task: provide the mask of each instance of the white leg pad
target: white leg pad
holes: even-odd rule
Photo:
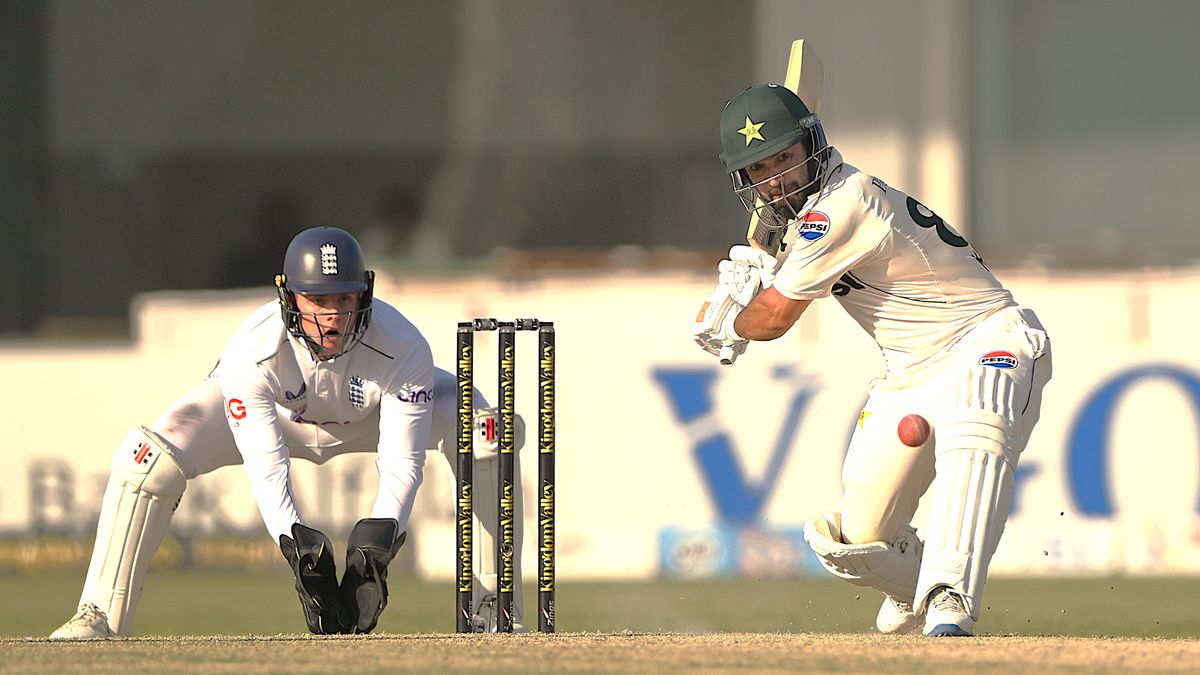
[[[168,532],[171,518],[185,490],[186,478],[164,441],[145,427],[132,428],[114,455],[110,478],[103,498],[95,544],[80,603],[93,603],[107,614],[110,627],[118,636],[130,636],[134,616],[151,559]]]
[[[496,593],[498,579],[495,567],[495,545],[498,523],[498,408],[489,406],[486,397],[476,387],[473,391],[473,447],[476,460],[473,473],[474,535],[474,550],[473,563],[474,577],[472,605],[478,609],[485,597]],[[457,388],[457,376],[439,368],[435,373],[433,422],[430,437],[430,450],[438,449],[446,459],[452,471],[456,471],[458,422],[455,393]],[[523,538],[523,506],[519,450],[524,446],[526,432],[524,419],[518,413],[514,418],[514,578],[514,609],[516,622],[522,622],[524,602],[521,568],[521,554]],[[490,630],[496,629],[493,611]]]
[[[839,513],[828,513],[805,523],[805,538],[826,569],[836,576],[856,585],[877,589],[903,602],[912,603],[915,594],[917,577],[921,566],[922,544],[912,526],[904,526],[901,531],[891,542],[879,541],[857,544],[844,543],[841,533]]]
[[[436,368],[434,390],[434,402],[429,446],[428,450],[440,450],[454,466],[459,423],[456,405],[457,376],[447,371]],[[499,432],[498,424],[499,408],[489,407],[487,399],[479,389],[475,388],[472,395],[473,403],[473,446],[476,459],[483,459],[498,452]],[[514,451],[521,451],[526,439],[526,425],[521,415],[515,413],[513,431]]]
[[[985,411],[974,410],[954,418],[940,420],[936,456],[936,469],[923,564],[917,586],[916,610],[920,611],[935,588],[945,586],[963,596],[972,619],[978,619],[983,587],[989,563],[1002,535],[1011,503],[1017,454],[1010,426],[1001,415]]]
[[[473,586],[472,605],[477,608],[487,595],[496,593],[498,579],[495,556],[498,522],[498,456],[494,454],[476,460],[474,472],[474,527],[475,539],[473,565],[476,580]],[[522,623],[524,603],[520,553],[523,545],[523,501],[521,497],[520,465],[519,457],[514,456],[514,544],[515,550],[513,562],[514,584],[514,621]],[[490,630],[495,629],[493,616]]]
[[[473,412],[474,441],[473,448],[477,460],[496,455],[499,449],[499,408],[495,407],[476,408]],[[520,414],[514,413],[513,424],[513,442],[514,452],[520,451],[525,444],[525,422]]]

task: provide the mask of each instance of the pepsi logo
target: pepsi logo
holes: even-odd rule
[[[1016,356],[1010,352],[1006,351],[994,351],[986,354],[980,358],[979,365],[993,367],[1001,369],[1010,369],[1015,368],[1018,364],[1018,360]]]
[[[821,238],[827,234],[830,228],[830,218],[825,214],[818,211],[811,211],[805,215],[797,227],[797,233],[799,237],[807,241],[815,241]]]

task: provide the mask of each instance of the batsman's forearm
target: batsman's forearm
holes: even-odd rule
[[[758,294],[736,318],[734,322],[734,329],[739,336],[746,339],[758,341],[767,341],[779,338],[791,329],[812,300],[795,300],[785,297],[773,288],[769,288]]]
[[[757,341],[767,341],[777,339],[787,332],[791,325],[781,322],[769,312],[761,308],[756,308],[754,302],[737,316],[734,322],[734,329],[737,335],[745,339]]]

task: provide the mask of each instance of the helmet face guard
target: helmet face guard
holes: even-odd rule
[[[827,178],[831,149],[826,140],[819,116],[811,112],[800,98],[789,89],[774,83],[747,88],[727,103],[721,117],[722,162],[731,176],[734,191],[749,212],[757,214],[761,225],[771,230],[781,230],[791,221],[803,216],[803,207],[808,198],[823,188]],[[793,147],[802,148],[803,159],[775,174],[752,183],[746,168]],[[769,185],[777,180],[777,187]]]
[[[805,151],[807,156],[787,169],[752,183],[745,168],[730,173],[734,192],[748,212],[756,214],[760,222],[771,230],[781,230],[790,222],[804,216],[804,206],[810,196],[820,191],[826,184],[831,147],[824,145],[814,152]],[[804,148],[816,146],[814,133],[812,143],[805,143],[796,147]]]
[[[304,343],[317,360],[329,360],[345,354],[361,341],[370,323],[373,298],[374,273],[366,269],[361,248],[352,235],[338,228],[321,227],[302,231],[292,240],[285,255],[284,272],[275,278],[283,321],[289,333]],[[358,307],[348,312],[301,312],[297,304],[296,296],[340,295],[359,293]],[[350,318],[338,349],[329,351],[322,345],[328,336],[318,319],[332,314],[346,314]],[[306,318],[310,324],[310,330],[305,328]]]

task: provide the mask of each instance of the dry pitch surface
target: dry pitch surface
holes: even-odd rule
[[[754,672],[777,671],[832,672],[1194,672],[1200,661],[1200,641],[1116,638],[990,637],[967,639],[932,639],[861,634],[706,634],[573,633],[552,635],[478,636],[432,635],[393,635],[322,637],[298,636],[137,638],[98,642],[50,643],[44,640],[0,639],[5,672],[50,673],[65,672],[280,672],[299,673],[322,672]]]
[[[453,636],[453,589],[447,584],[397,577],[377,636],[303,636],[304,625],[290,577],[284,572],[155,571],[147,585],[134,632],[162,637],[57,644],[41,638],[67,618],[77,600],[83,570],[50,574],[0,575],[0,595],[8,612],[0,612],[0,673],[286,672],[290,673],[453,672],[910,672],[1200,672],[1200,578],[1092,579],[996,579],[989,583],[980,638],[961,639],[883,636],[870,632],[879,597],[835,580],[732,580],[709,582],[572,583],[560,587],[558,635]]]

